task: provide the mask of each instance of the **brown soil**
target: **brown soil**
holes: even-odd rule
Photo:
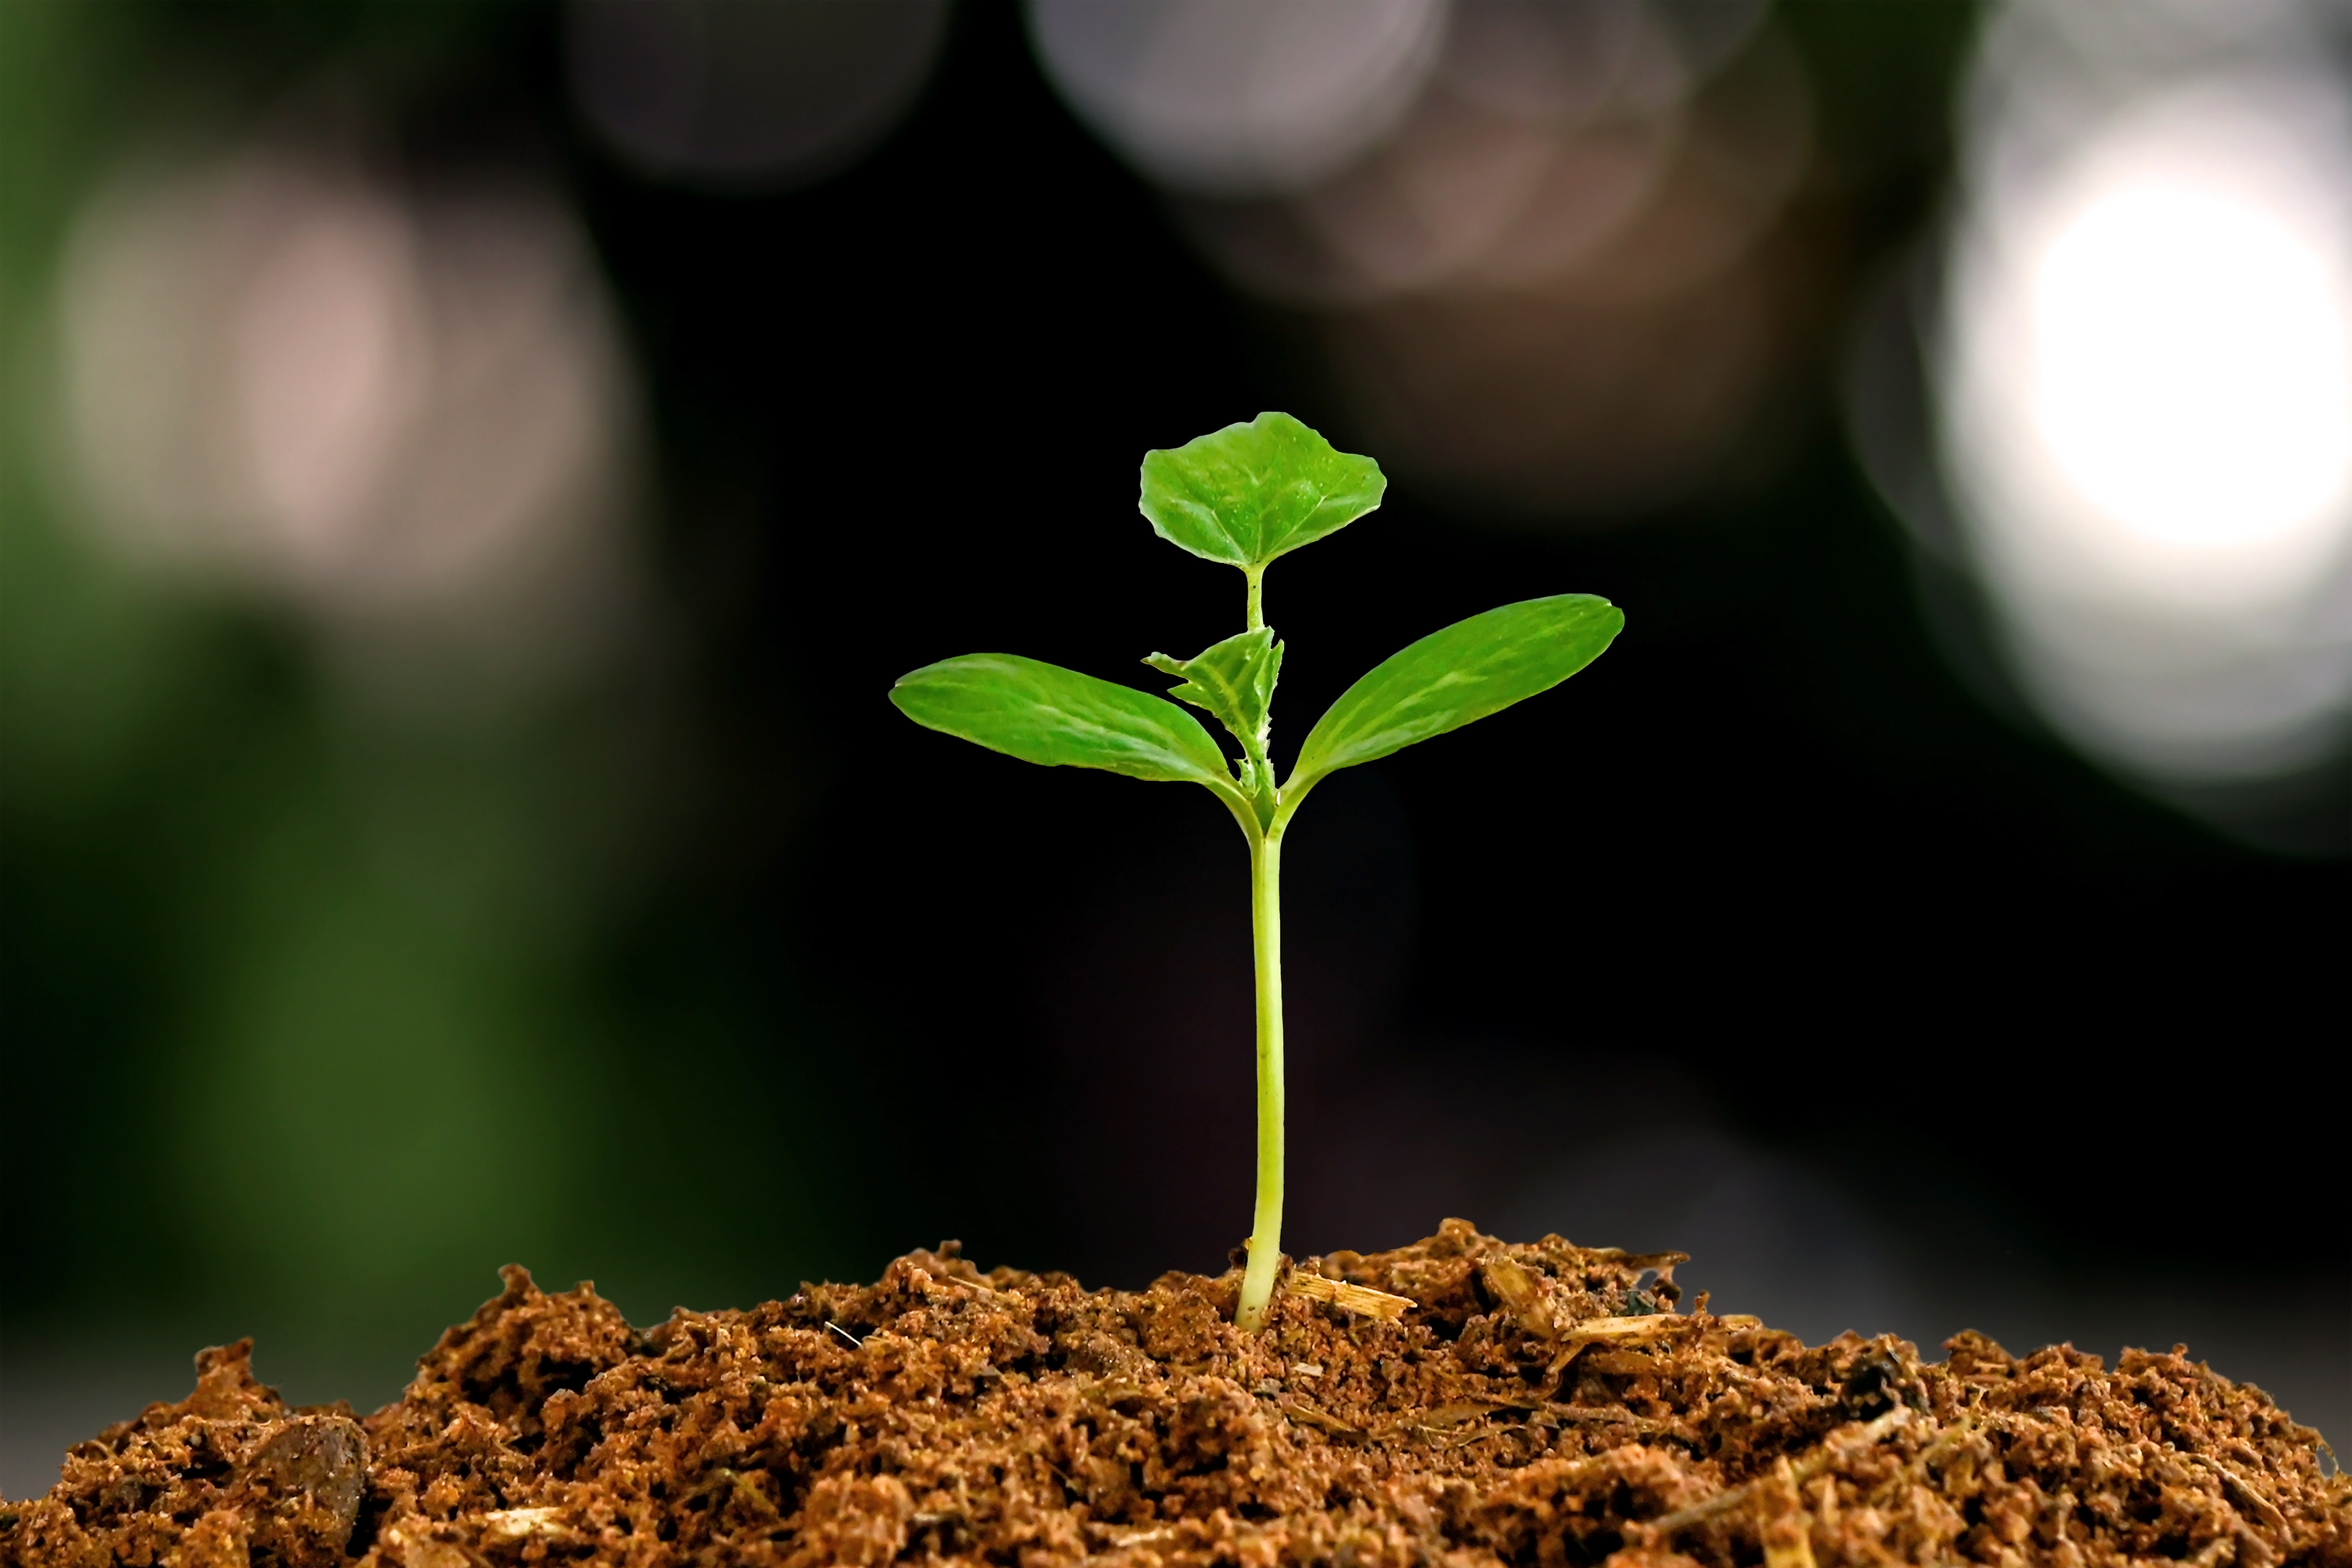
[[[0,1508],[0,1564],[331,1565],[355,1556],[370,1568],[479,1568],[509,1563],[1076,1563],[1571,1564],[1944,1563],[2352,1564],[2352,1484],[2268,1397],[2173,1353],[2126,1352],[2115,1369],[2063,1346],[2017,1358],[1974,1333],[1951,1340],[1939,1364],[1891,1337],[1811,1346],[1748,1320],[1676,1311],[1672,1254],[1643,1258],[1552,1239],[1510,1247],[1452,1221],[1433,1238],[1394,1252],[1312,1259],[1293,1275],[1261,1336],[1231,1324],[1237,1279],[1168,1275],[1145,1292],[1087,1291],[1065,1275],[978,1271],[948,1247],[899,1258],[873,1287],[815,1286],[751,1311],[685,1312],[641,1333],[587,1286],[550,1297],[512,1268],[504,1293],[440,1340],[402,1400],[361,1421],[344,1407],[293,1411],[251,1377],[246,1343],[200,1356],[196,1391],[76,1447],[46,1498]]]

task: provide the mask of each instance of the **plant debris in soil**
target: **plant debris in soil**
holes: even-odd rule
[[[2063,1345],[2017,1357],[1974,1332],[1949,1341],[1938,1363],[1891,1335],[1811,1346],[1750,1319],[1678,1310],[1674,1256],[1499,1241],[1451,1220],[1433,1238],[1391,1252],[1313,1258],[1291,1270],[1262,1335],[1232,1325],[1239,1277],[1166,1276],[1144,1291],[1087,1290],[1064,1274],[979,1270],[950,1246],[898,1258],[873,1286],[814,1285],[751,1311],[684,1311],[642,1332],[586,1285],[551,1296],[509,1268],[504,1292],[440,1339],[401,1400],[362,1419],[343,1406],[293,1410],[251,1375],[248,1342],[201,1355],[196,1390],[76,1447],[46,1498],[0,1506],[0,1564],[195,1568],[493,1568],[499,1564],[1609,1564],[2044,1563],[2352,1564],[2352,1489],[2315,1431],[2182,1353],[2125,1352],[2115,1369]]]

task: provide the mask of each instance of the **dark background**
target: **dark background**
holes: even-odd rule
[[[570,947],[518,963],[531,1046],[513,1058],[538,1206],[484,1200],[461,1245],[370,1258],[376,1190],[326,1142],[253,1121],[249,1224],[185,1197],[187,1084],[201,1077],[222,871],[281,811],[264,761],[344,745],[299,630],[267,613],[208,603],[162,611],[168,681],[106,767],[48,788],[36,686],[61,666],[14,642],[0,893],[6,1091],[0,1386],[12,1430],[63,1439],[183,1389],[178,1357],[241,1331],[301,1397],[386,1397],[411,1357],[520,1257],[551,1285],[591,1274],[637,1319],[787,1291],[803,1276],[868,1277],[898,1250],[958,1236],[973,1255],[1132,1286],[1168,1268],[1214,1270],[1248,1226],[1249,981],[1244,848],[1207,798],[1088,773],[1031,770],[906,723],[882,698],[898,673],[954,652],[1013,650],[1150,687],[1139,656],[1203,647],[1238,625],[1240,582],[1157,541],[1132,508],[1140,453],[1277,407],[1362,450],[1309,320],[1236,295],[1181,240],[1160,199],[1070,118],[1040,77],[1013,8],[971,4],[915,111],[856,168],[788,195],[710,196],[640,179],[599,152],[566,104],[552,9],[119,5],[96,23],[16,24],[9,218],[18,308],[75,199],[158,98],[270,104],[331,69],[378,106],[408,167],[523,167],[571,192],[619,302],[653,434],[647,552],[667,615],[640,671],[513,736],[383,750],[395,790],[516,777],[524,816],[617,794],[649,800],[632,870]],[[2344,863],[2250,849],[2124,785],[1964,689],[1925,627],[1911,555],[1846,449],[1834,384],[1856,303],[1925,232],[1948,174],[1948,96],[1973,22],[1966,7],[1788,5],[1778,13],[1813,75],[1823,164],[1780,221],[1820,300],[1771,402],[1769,453],[1738,480],[1611,528],[1535,529],[1397,481],[1381,511],[1269,574],[1266,614],[1291,647],[1276,708],[1278,760],[1354,675],[1433,626],[1513,598],[1591,591],[1625,607],[1628,628],[1602,661],[1551,696],[1326,785],[1291,842],[1291,1252],[1402,1244],[1449,1215],[1633,1247],[1690,1246],[1722,1309],[1747,1303],[1673,1226],[1691,1184],[1749,1192],[1754,1299],[1811,1333],[1890,1328],[1929,1341],[1972,1322],[2014,1339],[2180,1339],[2336,1426],[2347,1410],[2347,1253],[2330,1193],[2340,1173]],[[324,1186],[339,1265],[312,1258],[274,1191]],[[18,473],[13,593],[52,554]],[[11,1496],[55,1462],[9,1452]]]

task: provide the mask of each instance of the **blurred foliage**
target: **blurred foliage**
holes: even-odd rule
[[[762,1036],[764,966],[671,908],[695,763],[670,718],[676,695],[643,658],[521,709],[466,717],[372,710],[324,670],[303,626],[283,613],[128,571],[98,549],[55,471],[45,295],[77,205],[120,160],[190,125],[217,125],[310,72],[358,68],[394,108],[505,45],[511,7],[445,5],[198,7],[15,4],[0,8],[0,995],[5,995],[9,1133],[0,1141],[0,1224],[13,1243],[0,1302],[8,1360],[49,1333],[140,1331],[187,1343],[257,1331],[272,1337],[264,1369],[338,1393],[379,1394],[437,1330],[495,1289],[495,1267],[520,1259],[556,1283],[592,1274],[635,1315],[773,1292],[833,1262],[811,1195],[821,1128],[790,1043]]]

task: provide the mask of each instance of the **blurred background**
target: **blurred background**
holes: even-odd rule
[[[635,1319],[758,1300],[954,1236],[977,1257],[1123,1285],[1219,1267],[1248,1227],[1249,979],[1244,847],[1202,794],[1019,764],[908,725],[883,700],[895,675],[954,652],[1015,650],[1157,689],[1141,655],[1202,647],[1240,625],[1239,581],[1158,542],[1133,508],[1140,454],[1278,406],[1389,470],[1383,510],[1269,575],[1268,617],[1289,642],[1276,752],[1361,670],[1424,631],[1506,600],[1587,590],[1629,611],[1609,657],[1555,695],[1324,786],[1290,852],[1291,1252],[1397,1246],[1460,1214],[1496,1232],[1692,1252],[1684,1282],[1794,1330],[2189,1348],[2341,1440],[2352,1432],[2352,1283],[2341,1063],[2352,789],[2352,10],[2319,0],[1811,4],[1799,0],[578,0],[570,4],[16,2],[0,7],[0,1493],[45,1489],[66,1445],[188,1387],[191,1352],[244,1333],[290,1398],[378,1404],[515,1259],[551,1288],[589,1277]]]

